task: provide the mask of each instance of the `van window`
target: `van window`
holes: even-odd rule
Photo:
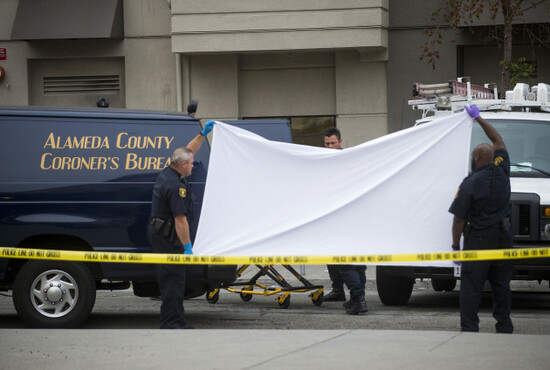
[[[511,176],[520,177],[549,177],[536,169],[538,169],[550,174],[550,121],[514,120],[488,120],[502,136],[507,147],[512,165],[511,170]],[[480,143],[490,142],[479,125],[474,125],[472,136],[472,149]]]

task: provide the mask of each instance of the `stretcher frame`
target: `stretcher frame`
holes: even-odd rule
[[[273,265],[254,265],[246,264],[239,267],[237,271],[237,279],[233,282],[229,284],[223,284],[218,288],[213,289],[206,293],[206,298],[209,303],[214,304],[218,301],[220,289],[226,290],[232,293],[238,293],[243,301],[250,301],[254,295],[270,296],[279,294],[276,298],[280,308],[288,308],[290,304],[290,293],[303,293],[312,291],[309,296],[316,307],[322,305],[324,294],[324,286],[320,285],[314,285],[301,275],[290,265],[281,265],[293,275],[303,285],[299,286],[292,286],[277,270]],[[259,270],[249,281],[240,281],[238,280],[247,269],[252,266],[256,266]],[[267,286],[258,282],[258,279],[266,275],[279,286]],[[260,290],[253,290],[256,286]],[[243,287],[241,290],[235,287]]]

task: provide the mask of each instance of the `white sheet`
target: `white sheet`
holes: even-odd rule
[[[347,255],[450,251],[452,215],[447,212],[459,184],[467,174],[472,120],[463,112],[416,127],[400,131],[354,147],[338,150],[268,141],[252,133],[220,122],[214,126],[212,149],[204,200],[194,251],[198,255],[229,255],[250,256]]]

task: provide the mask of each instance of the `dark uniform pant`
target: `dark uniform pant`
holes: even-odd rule
[[[189,325],[184,316],[184,309],[183,304],[185,292],[186,269],[185,265],[168,265],[156,265],[157,282],[160,290],[162,300],[160,326],[161,329],[176,329],[183,328]],[[176,251],[175,247],[164,237],[154,232],[154,227],[150,225],[148,228],[148,237],[154,253],[182,253],[182,251]]]
[[[357,297],[365,294],[366,276],[366,265],[340,265],[340,274],[343,280],[350,291],[351,297]]]
[[[513,272],[512,262],[503,260],[477,261],[463,262],[461,272],[460,306],[461,320],[461,331],[479,332],[479,321],[478,312],[482,299],[485,280],[489,281],[492,289],[493,309],[493,316],[496,320],[496,331],[500,333],[513,333],[513,325],[510,318],[511,306],[511,299],[510,282]],[[511,248],[512,244],[510,232],[497,227],[481,230],[471,230],[470,234],[466,239],[464,250],[491,249],[502,249]]]
[[[343,291],[344,289],[344,282],[342,278],[340,270],[341,270],[341,265],[327,265],[329,276],[331,280],[332,284],[332,289],[338,291]]]

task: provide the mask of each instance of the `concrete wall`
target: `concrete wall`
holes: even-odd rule
[[[249,55],[241,55],[240,77],[241,95],[241,115],[251,117],[262,115],[279,116],[335,115],[335,81],[334,52],[321,53],[297,53]]]
[[[411,7],[409,1],[403,0],[392,0],[390,4],[390,17],[388,73],[388,130],[392,132],[412,126],[415,120],[420,118],[420,112],[411,110],[407,100],[412,99],[412,86],[414,82],[432,83],[443,82],[456,77],[456,45],[448,43],[442,46],[441,54],[445,57],[439,64],[437,69],[433,70],[426,62],[419,60],[421,51],[420,47],[426,40],[422,30],[434,24],[430,20],[430,11],[436,9],[443,2],[436,0],[425,0],[422,7]]]
[[[325,116],[335,116],[337,127],[344,132],[344,145],[352,146],[387,133],[386,83],[388,4],[387,0],[284,0],[275,2],[268,0],[203,1],[173,0],[171,4],[172,18],[172,49],[183,56],[182,68],[189,81],[184,82],[184,102],[199,99],[199,116],[217,118]]]
[[[125,107],[130,108],[157,109],[176,110],[176,61],[170,45],[170,26],[171,12],[166,0],[125,0],[123,4],[124,16],[124,40],[44,40],[28,42],[24,41],[11,41],[10,36],[18,0],[3,0],[0,4],[0,48],[7,48],[7,60],[0,61],[0,65],[6,70],[6,78],[0,82],[0,105],[28,105],[29,101],[28,60],[68,59],[85,59],[92,63],[94,59],[103,60],[110,58],[120,58],[124,60]],[[89,106],[95,106],[95,99],[89,99]],[[63,74],[65,70],[61,69],[55,73]],[[83,105],[76,102],[72,105]]]
[[[387,86],[386,81],[387,61],[362,61],[360,54],[356,51],[338,51],[336,55],[336,93],[337,115],[337,127],[341,130],[344,147],[353,146],[377,137],[384,135],[388,132],[387,123]]]
[[[199,99],[199,116],[220,119],[232,119],[252,117],[325,116],[335,116],[337,127],[342,130],[344,146],[349,147],[383,135],[387,133],[386,76],[386,61],[363,61],[358,51],[350,51],[322,52],[233,54],[195,55],[189,57],[190,81],[190,99]]]
[[[185,100],[198,99],[199,103],[198,112],[197,116],[218,119],[235,119],[239,118],[238,96],[239,96],[238,76],[238,59],[237,55],[220,55],[215,57],[207,56],[194,56],[189,59],[189,69],[190,99]]]
[[[177,110],[176,95],[176,59],[171,50],[170,32],[171,28],[171,12],[167,0],[125,0],[123,5],[125,34],[124,45],[124,52],[126,68],[126,80],[127,108]]]
[[[26,55],[29,53],[27,43],[23,42],[10,42],[10,35],[17,8],[18,0],[5,0],[0,3],[0,48],[5,48],[7,56],[6,60],[1,60],[0,65],[5,69],[6,75],[4,79],[0,82],[0,104],[5,105],[28,105],[28,92],[26,62]]]
[[[174,52],[188,53],[268,51],[374,47],[381,46],[386,47],[387,4],[388,0],[281,0],[277,1],[267,0],[207,0],[203,1],[187,0],[172,0],[172,48]]]

